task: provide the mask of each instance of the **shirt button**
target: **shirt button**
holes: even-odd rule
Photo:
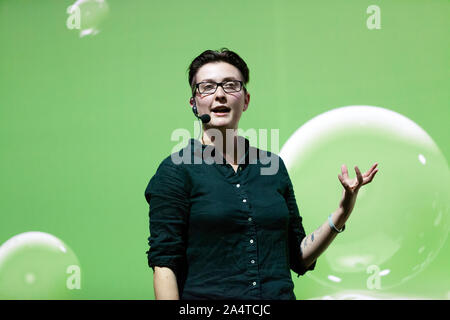
[[[250,243],[253,243],[255,241],[252,239],[250,239]]]
[[[252,221],[252,218],[250,217],[249,216],[248,221]]]
[[[243,199],[243,202],[246,203],[248,201],[245,199]]]
[[[240,184],[236,184],[236,187],[239,188],[240,186]]]
[[[253,282],[253,286],[256,286],[256,282]]]
[[[251,260],[251,263],[254,264],[255,262],[255,260]]]

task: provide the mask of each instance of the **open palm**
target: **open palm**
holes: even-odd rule
[[[368,171],[363,174],[362,175],[358,167],[359,166],[355,166],[356,178],[350,179],[348,175],[348,171],[346,166],[344,163],[341,167],[342,175],[339,173],[338,177],[342,184],[345,190],[352,192],[357,192],[361,186],[371,182],[378,171],[377,167],[378,163],[375,163]]]
[[[341,167],[342,174],[339,174],[338,177],[340,181],[344,188],[343,195],[340,206],[345,214],[350,214],[353,209],[356,199],[360,187],[371,182],[378,171],[377,167],[378,163],[375,163],[368,171],[362,174],[357,166],[355,166],[356,178],[350,179],[348,175],[347,168],[344,163]]]

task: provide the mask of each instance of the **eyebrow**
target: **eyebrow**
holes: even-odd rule
[[[226,77],[222,79],[222,81],[231,80],[236,80],[240,81],[234,77]],[[214,82],[216,81],[213,79],[205,79],[199,82],[205,82],[209,81]]]

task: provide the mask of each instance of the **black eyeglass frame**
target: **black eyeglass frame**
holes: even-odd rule
[[[245,91],[246,90],[245,85],[244,87],[243,81],[237,80],[228,80],[226,81],[220,82],[220,83],[208,81],[205,81],[198,83],[195,84],[195,88],[194,92],[197,91],[201,94],[205,94],[204,93],[200,93],[199,86],[200,84],[205,83],[215,83],[216,85],[215,91],[207,93],[208,94],[214,94],[217,90],[220,85],[224,91],[224,92],[229,93],[240,92],[243,87]],[[228,92],[226,90],[223,86],[226,82],[227,83],[230,82],[238,82],[240,83],[240,87],[238,91],[234,91]]]

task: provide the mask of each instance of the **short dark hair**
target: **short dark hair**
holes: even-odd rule
[[[211,62],[226,62],[236,67],[241,73],[243,77],[244,91],[247,92],[245,85],[249,82],[249,70],[244,60],[236,53],[226,48],[222,48],[219,50],[207,50],[203,52],[192,61],[188,68],[189,74],[188,79],[192,94],[194,95],[195,89],[194,77],[200,68],[204,65]]]

